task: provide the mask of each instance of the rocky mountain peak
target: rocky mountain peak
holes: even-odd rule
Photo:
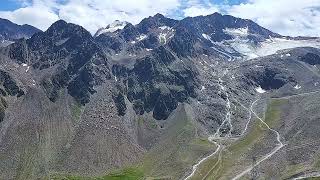
[[[166,26],[171,27],[175,26],[178,22],[177,20],[172,19],[168,18],[163,15],[158,13],[159,14],[157,14],[153,16],[149,16],[149,17],[142,20],[137,26],[138,31],[141,33],[148,33],[151,29],[158,28],[162,26]]]
[[[67,22],[61,19],[59,20],[58,20],[55,22],[49,27],[47,31],[54,31],[56,29],[60,29],[64,28],[69,24]]]
[[[29,38],[34,34],[38,32],[41,32],[41,30],[29,25],[19,25],[12,22],[6,19],[1,19],[0,17],[0,46],[1,48],[1,44],[5,43],[6,44],[11,44],[9,43],[17,40],[21,38]]]
[[[91,36],[90,32],[89,32],[81,26],[75,24],[69,23],[63,20],[58,20],[49,27],[47,31],[45,31],[45,34],[50,37],[55,39],[58,38],[63,38],[70,37],[76,35],[84,38],[85,36],[86,38],[91,37]]]

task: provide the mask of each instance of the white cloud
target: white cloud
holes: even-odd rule
[[[159,0],[155,1],[145,0],[135,0],[137,1],[127,0],[104,1],[98,0],[70,0],[68,3],[60,7],[59,14],[60,18],[73,23],[79,24],[85,27],[91,32],[95,32],[98,28],[103,27],[115,20],[122,20],[128,21],[134,24],[140,22],[144,18],[154,14],[159,13],[167,14],[171,11],[176,9],[180,5],[178,0]]]
[[[155,1],[147,0],[74,0],[66,0],[59,4],[62,0],[35,0],[31,1],[23,0],[23,4],[28,6],[12,11],[0,12],[0,17],[6,18],[20,24],[29,24],[45,30],[54,22],[59,19],[65,20],[68,22],[75,23],[83,26],[92,33],[95,33],[98,28],[104,27],[115,20],[125,20],[136,24],[144,18],[157,13],[168,14],[173,11],[177,10],[180,5],[180,0],[159,0]]]
[[[8,19],[18,24],[29,24],[41,29],[45,29],[49,27],[52,23],[58,20],[60,18],[53,12],[52,8],[48,7],[46,4],[35,1],[36,2],[28,6],[17,9],[13,11],[0,11],[0,17]],[[27,5],[27,1],[23,1],[23,5]]]
[[[227,0],[224,1],[220,4],[215,4],[210,0],[159,0],[155,1],[151,0],[15,0],[21,3],[22,8],[12,11],[0,11],[0,17],[8,19],[19,24],[30,24],[44,30],[50,26],[56,20],[61,19],[84,26],[88,30],[93,34],[98,29],[107,25],[115,20],[124,20],[136,24],[144,18],[157,13],[161,13],[165,15],[188,16],[208,15],[217,12],[221,12],[242,18],[251,19],[261,25],[273,31],[284,35],[301,36],[307,35],[312,36],[320,36],[320,0],[246,0],[245,3],[234,5],[227,5]]]
[[[216,12],[219,12],[219,8],[218,5],[214,4],[207,0],[206,1],[196,0],[189,0],[187,3],[186,7],[187,8],[183,9],[183,13],[185,17],[193,17],[203,15],[207,15],[212,14]]]
[[[307,35],[312,36],[320,36],[320,0],[258,0],[249,0],[249,3],[243,3],[239,5],[234,5],[225,10],[229,13],[234,16],[250,19],[267,28],[273,31],[284,35],[299,36]]]
[[[256,22],[260,25],[275,32],[283,35],[298,36],[320,36],[320,0],[249,0],[243,3],[234,5],[228,5],[227,0],[220,4],[214,4],[207,0],[189,0],[187,7],[183,11],[185,16],[192,16],[207,15],[216,12],[221,12],[225,14],[229,14],[234,16],[252,20]]]
[[[203,15],[207,15],[212,14],[216,12],[219,12],[218,8],[214,6],[210,7],[206,7],[198,6],[199,7],[194,6],[192,7],[186,8],[184,11],[183,9],[184,13],[184,14],[187,18],[187,16],[192,17]]]

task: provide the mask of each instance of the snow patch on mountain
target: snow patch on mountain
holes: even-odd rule
[[[5,40],[1,40],[0,42],[0,47],[5,47],[9,45],[15,43],[13,41]],[[0,38],[1,39],[1,35]]]
[[[227,28],[223,30],[223,32],[230,35],[234,36],[238,37],[236,36],[244,37],[248,36],[249,32],[248,31],[248,27],[244,28],[236,28],[238,29],[232,28]]]
[[[262,89],[260,86],[255,89],[258,93],[262,94],[266,92],[266,90]]]
[[[262,42],[261,46],[257,48],[256,53],[259,57],[274,54],[280,50],[289,49],[299,47],[311,47],[320,48],[320,43],[319,39],[317,40],[294,40],[283,38],[271,38],[271,41],[268,41]],[[286,54],[287,57],[291,56],[290,54]]]
[[[159,29],[164,30],[168,30],[168,31],[172,30],[172,28],[167,26],[162,26],[160,27],[159,28]]]
[[[112,33],[118,30],[120,30],[124,28],[124,27],[129,23],[125,21],[121,21],[117,20],[107,26],[106,28],[101,28],[96,32],[95,36],[98,36],[105,33],[110,32]]]
[[[147,35],[143,34],[136,38],[137,41],[141,41],[147,38]]]
[[[30,68],[30,66],[28,64],[24,63],[20,64],[27,69],[25,69],[25,72],[28,72]]]
[[[271,38],[264,41],[257,45],[251,42],[250,40],[246,39],[235,38],[235,39],[224,41],[224,43],[225,43],[232,47],[233,49],[246,56],[246,59],[251,59],[259,57],[261,57],[274,54],[281,50],[294,48],[299,47],[309,47],[320,48],[320,39],[304,40],[295,40],[283,38]],[[290,57],[290,54],[285,54],[285,56]]]
[[[203,37],[204,38],[210,41],[212,41],[210,36],[206,34],[203,33],[202,35]]]
[[[166,44],[170,38],[171,39],[174,35],[175,33],[175,29],[172,28],[167,26],[162,26],[158,28],[161,30],[161,31],[158,36],[159,42],[162,44]]]
[[[299,89],[301,89],[301,87],[298,83],[294,88],[298,90]]]
[[[235,39],[228,42],[233,49],[238,52],[246,56],[248,60],[249,59],[253,59],[259,57],[259,56],[256,51],[257,50],[255,46],[250,43],[249,40],[245,40]]]

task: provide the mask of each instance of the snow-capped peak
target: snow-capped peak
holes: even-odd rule
[[[104,33],[110,32],[114,32],[118,30],[122,29],[129,23],[125,21],[121,21],[117,20],[107,26],[106,28],[100,28],[95,35],[96,36],[98,36]]]

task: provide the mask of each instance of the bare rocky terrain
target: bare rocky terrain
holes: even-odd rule
[[[167,18],[160,14],[146,18],[136,25],[118,22],[101,29],[93,36],[83,27],[60,20],[56,22],[47,30],[5,45],[0,50],[0,179],[209,179],[291,179],[310,176],[319,173],[319,122],[318,103],[320,80],[320,40],[316,38],[300,38],[286,37],[272,32],[251,21],[216,13],[211,15],[177,20]]]

